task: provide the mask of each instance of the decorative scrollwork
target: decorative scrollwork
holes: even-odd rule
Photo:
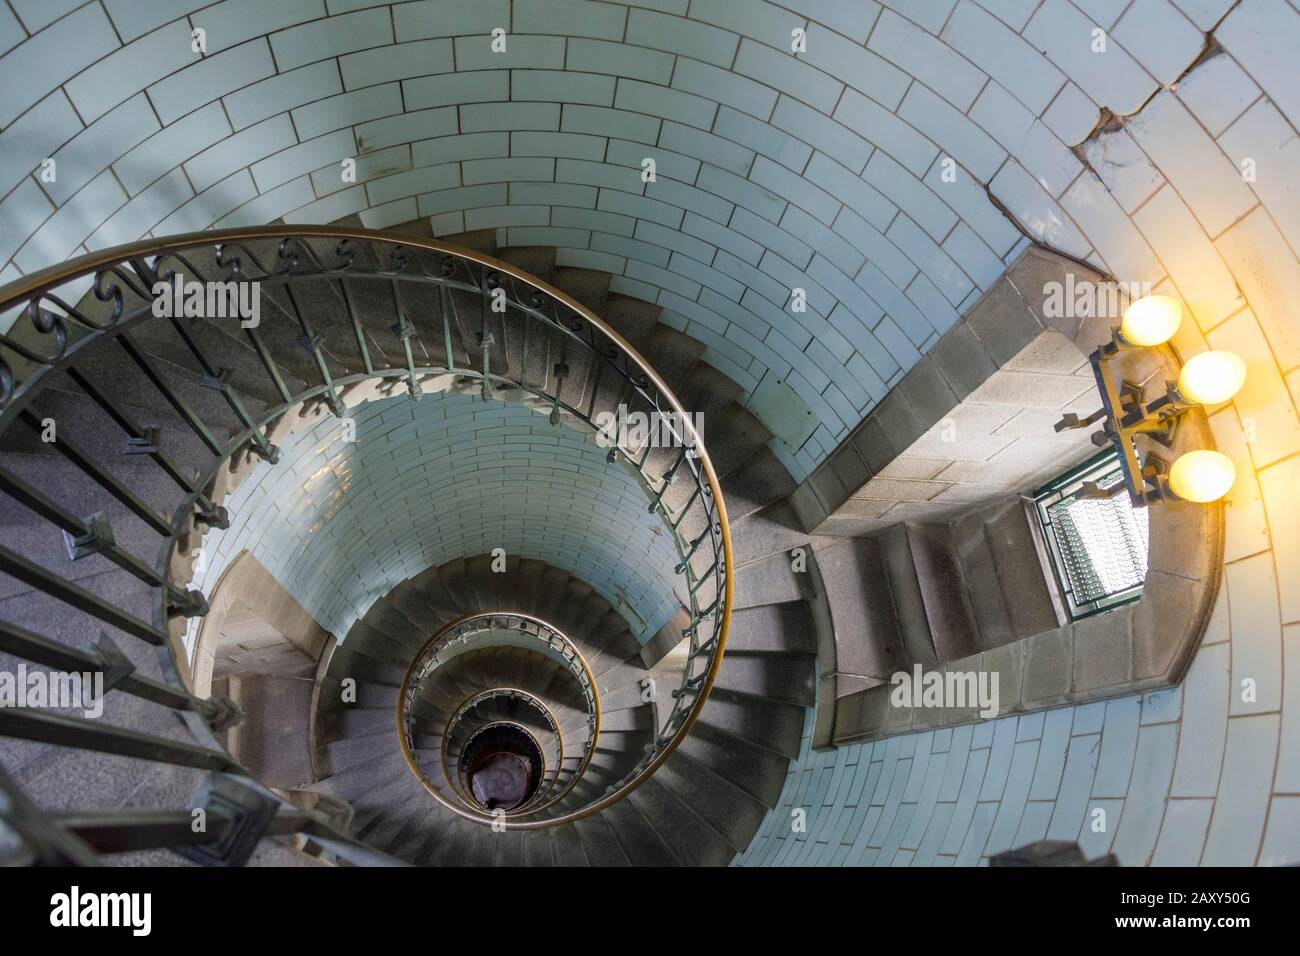
[[[224,244],[218,243],[215,247],[214,259],[219,268],[229,270],[226,277],[230,280],[238,279],[242,274],[242,259],[237,256],[227,258]]]
[[[28,348],[5,336],[0,336],[0,341],[29,360],[37,363],[49,365],[60,361],[66,352],[67,342],[67,329],[62,317],[40,307],[40,300],[46,296],[39,295],[29,301],[23,313],[30,321],[33,327],[42,336],[53,335],[56,347],[52,353],[44,354]]]
[[[111,328],[122,316],[124,309],[124,296],[121,287],[118,283],[108,281],[110,274],[116,274],[117,268],[96,271],[92,289],[97,299],[102,302],[111,302],[111,313],[109,319],[104,325],[95,327],[102,329]]]
[[[389,251],[386,257],[388,264],[388,271],[398,273],[402,273],[407,271],[409,265],[405,247],[401,245],[394,245]]]
[[[12,370],[4,359],[0,356],[0,410],[4,409],[13,397],[15,386],[15,381]]]
[[[295,243],[290,237],[282,240],[277,244],[277,258],[283,265],[274,272],[279,275],[297,273],[300,263],[299,253],[294,248]]]
[[[337,268],[342,271],[348,271],[354,267],[356,252],[351,243],[350,239],[344,238],[335,247],[334,253],[341,261]]]

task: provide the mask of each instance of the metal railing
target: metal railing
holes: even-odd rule
[[[400,746],[409,768],[438,801],[454,812],[473,818],[482,814],[470,805],[465,791],[458,791],[459,803],[446,796],[415,759],[417,707],[423,685],[449,660],[477,649],[500,646],[504,637],[542,654],[563,666],[580,692],[586,712],[587,733],[581,744],[581,763],[563,787],[544,802],[531,806],[531,801],[509,813],[514,817],[537,813],[559,802],[581,778],[591,761],[600,731],[601,707],[596,679],[581,652],[565,634],[539,617],[510,611],[493,611],[466,615],[449,623],[429,638],[408,666],[398,695],[397,724]],[[474,706],[495,695],[511,693],[528,700],[541,709],[559,737],[560,726],[542,700],[513,688],[488,689],[470,698],[449,717],[443,735],[443,767],[447,768],[446,743],[453,735],[456,723]],[[455,789],[456,775],[447,773]]]
[[[554,790],[564,772],[563,764],[572,754],[566,755],[564,735],[558,720],[547,705],[539,698],[525,691],[508,687],[497,687],[488,689],[475,694],[458,706],[446,721],[446,729],[441,742],[441,765],[446,772],[451,766],[449,751],[449,743],[455,735],[462,718],[469,717],[480,705],[495,699],[510,699],[532,709],[556,742],[556,758],[533,795],[519,809],[528,809],[546,799]],[[448,771],[448,778],[454,788],[458,783],[458,779]],[[569,772],[569,778],[575,780],[578,770],[577,766]],[[408,733],[407,738],[409,744],[414,738]],[[584,744],[584,754],[590,745]],[[465,795],[462,790],[459,795],[464,799]]]
[[[0,710],[0,735],[237,774],[233,761],[212,731],[232,712],[228,701],[194,699],[185,684],[189,661],[179,639],[187,619],[206,613],[204,595],[190,589],[190,548],[205,529],[230,525],[223,499],[229,476],[257,459],[274,464],[279,457],[271,435],[284,418],[315,404],[342,416],[348,393],[376,380],[388,390],[404,384],[413,400],[428,390],[473,388],[483,396],[523,400],[572,425],[598,430],[597,413],[621,406],[661,417],[675,441],[669,449],[612,435],[608,461],[622,463],[639,481],[676,543],[688,614],[689,660],[673,702],[640,763],[602,797],[572,814],[546,821],[509,821],[513,829],[555,825],[600,811],[641,784],[673,751],[698,717],[720,668],[731,610],[730,537],[718,479],[689,416],[660,377],[617,333],[575,300],[502,261],[437,241],[349,228],[281,225],[153,239],[96,252],[25,277],[0,289],[0,317],[19,312],[17,323],[0,337],[0,435],[43,439],[49,419],[40,410],[49,394],[69,391],[97,408],[104,421],[96,437],[115,430],[124,440],[117,458],[155,466],[149,482],[62,430],[49,446],[94,489],[72,501],[0,464],[0,490],[63,537],[69,563],[99,557],[132,575],[149,594],[147,616],[78,582],[58,560],[27,552],[19,542],[0,544],[0,572],[103,627],[166,649],[161,681],[132,676],[108,647],[78,652],[57,637],[5,624],[5,651],[52,665],[64,655],[86,654],[116,679],[112,688],[180,711],[197,743],[190,744],[48,714]],[[273,396],[257,407],[203,334],[205,325],[154,306],[188,281],[225,288],[234,296],[256,282],[268,308],[259,325],[229,319],[260,363],[261,386]],[[177,422],[171,431],[141,418],[102,376],[103,365],[114,361]],[[116,536],[109,512],[124,513],[156,536],[157,550],[146,558]],[[192,402],[177,382],[177,367],[210,390],[227,423],[221,430],[209,420],[219,412]],[[299,304],[308,289],[328,289],[339,303],[341,320],[330,322]],[[175,349],[165,364],[143,339],[162,327]]]

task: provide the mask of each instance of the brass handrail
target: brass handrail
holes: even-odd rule
[[[18,355],[26,374],[20,382],[0,351],[0,432],[24,415],[48,374],[72,369],[75,361],[106,337],[116,337],[150,317],[146,307],[124,315],[125,294],[144,288],[147,301],[163,260],[172,257],[192,272],[183,252],[214,246],[218,268],[231,270],[223,281],[244,281],[236,257],[222,258],[227,246],[277,239],[284,269],[258,277],[264,282],[289,282],[296,278],[299,254],[318,261],[305,240],[337,240],[339,257],[349,242],[391,245],[389,269],[369,274],[349,271],[351,259],[316,277],[348,279],[363,276],[438,282],[434,276],[402,273],[398,254],[408,248],[476,265],[521,285],[535,290],[533,304],[511,301],[512,306],[573,336],[585,326],[612,346],[610,354],[582,342],[603,363],[619,355],[626,364],[629,395],[634,391],[675,414],[685,451],[658,488],[641,474],[655,509],[669,522],[683,559],[677,573],[695,574],[690,563],[703,539],[714,541],[714,561],[696,587],[713,575],[719,584],[708,607],[700,611],[691,587],[690,658],[708,655],[705,672],[692,676],[689,663],[679,695],[647,758],[607,795],[570,814],[544,821],[506,821],[507,829],[533,829],[559,825],[598,813],[641,785],[674,751],[698,719],[720,670],[731,620],[734,589],[731,536],[720,483],[694,422],[662,378],[617,331],[572,297],[505,261],[439,241],[400,233],[331,226],[279,225],[209,231],[141,241],[95,252],[36,272],[0,288],[0,314],[20,305],[35,331],[54,347],[43,351],[0,333],[0,346]],[[408,378],[414,396],[418,377],[448,373],[473,379],[477,370],[456,368],[449,353],[449,369],[416,365],[407,347],[407,367],[372,368],[332,380],[324,369],[324,381],[290,396],[279,381],[285,400],[256,417],[240,414],[245,427],[221,446],[208,439],[217,460],[196,479],[171,475],[189,491],[168,522],[172,534],[165,540],[152,574],[167,583],[154,592],[152,626],[115,610],[89,594],[24,564],[22,557],[0,548],[4,570],[17,569],[56,597],[157,644],[173,614],[203,614],[201,594],[178,592],[171,575],[180,542],[197,522],[213,526],[224,510],[206,496],[224,465],[236,454],[254,451],[273,462],[276,450],[266,443],[266,428],[303,402],[321,400],[336,408],[339,390],[374,378]],[[700,499],[709,526],[687,550],[662,499],[683,460],[708,500]],[[54,294],[66,284],[86,277],[97,299],[112,304],[112,314],[106,322],[96,322]],[[555,302],[576,317],[570,329],[542,312],[544,301]],[[174,643],[167,679],[179,688],[185,686],[182,663]],[[579,409],[528,385],[521,386],[536,394],[584,420]],[[192,731],[204,742],[221,747],[207,730],[191,721]],[[707,620],[714,626],[708,640],[700,640],[700,625]],[[635,466],[632,452],[617,446],[609,454],[620,453]],[[68,341],[69,325],[84,333],[75,342]],[[485,388],[494,377],[485,364],[481,377]],[[76,517],[60,516],[64,524],[79,528]],[[680,512],[684,521],[695,497]],[[165,467],[164,456],[154,453],[155,460]]]

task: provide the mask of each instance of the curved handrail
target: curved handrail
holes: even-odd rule
[[[458,722],[473,709],[488,700],[504,697],[521,700],[539,714],[556,740],[557,760],[549,775],[553,778],[550,783],[539,786],[538,791],[524,806],[535,801],[553,786],[560,776],[564,758],[564,736],[558,721],[544,702],[533,694],[514,688],[497,687],[484,690],[472,695],[455,708],[447,719],[440,747],[441,764],[445,770],[448,765],[448,743]],[[458,781],[451,780],[454,787]]]
[[[197,479],[181,473],[124,417],[116,416],[121,427],[186,493],[169,520],[160,517],[152,523],[166,536],[153,568],[101,537],[89,521],[61,510],[32,489],[4,474],[5,490],[50,521],[155,588],[152,622],[142,621],[102,602],[0,546],[0,569],[144,640],[175,647],[168,632],[171,618],[200,616],[206,609],[202,597],[174,579],[173,569],[189,572],[178,552],[197,527],[222,527],[227,518],[214,493],[218,477],[238,455],[253,454],[274,463],[278,452],[267,438],[272,425],[304,402],[322,402],[338,414],[342,391],[371,379],[404,379],[416,399],[423,384],[440,375],[479,382],[488,398],[494,383],[520,388],[550,407],[553,421],[563,413],[590,427],[602,370],[616,375],[626,398],[637,397],[650,408],[674,415],[673,433],[683,451],[658,479],[643,472],[653,448],[616,445],[609,450],[638,476],[677,544],[690,607],[688,666],[668,717],[642,761],[603,797],[570,814],[545,821],[507,821],[506,827],[526,829],[560,825],[599,812],[639,786],[664,762],[694,725],[716,680],[729,631],[734,592],[731,537],[719,480],[692,420],[660,375],[615,331],[578,301],[506,262],[450,244],[399,233],[330,226],[276,225],[211,231],[137,242],[93,253],[34,273],[0,288],[0,314],[19,306],[35,335],[35,342],[0,333],[0,431],[31,415],[31,404],[50,374],[76,371],[76,362],[107,339],[127,343],[126,332],[150,318],[157,284],[183,275],[204,278],[187,254],[210,246],[222,281],[288,286],[301,277],[338,281],[346,298],[350,281],[415,282],[489,297],[502,293],[509,306],[573,347],[588,350],[598,372],[587,413],[563,397],[564,376],[558,373],[554,389],[514,380],[490,368],[490,334],[482,338],[483,369],[458,366],[449,348],[445,365],[417,364],[409,343],[417,331],[397,303],[406,366],[374,366],[364,346],[363,321],[348,302],[365,361],[365,371],[332,378],[308,318],[277,308],[302,327],[304,346],[317,362],[320,381],[291,394],[253,332],[248,332],[283,400],[253,417],[194,342],[185,341],[205,376],[230,404],[242,426],[223,444],[202,430],[202,421],[189,421],[217,458]],[[682,471],[695,482],[696,491],[675,515],[664,498]],[[277,269],[263,267],[249,245],[277,241]],[[410,268],[407,251],[440,257],[440,274]],[[705,527],[693,541],[681,529],[698,500]],[[334,241],[336,262],[328,266],[307,242]],[[139,513],[156,514],[126,491],[100,483]],[[174,659],[166,670],[167,683],[184,691],[181,665]],[[358,244],[383,262],[370,270],[357,267]],[[85,304],[83,283],[109,313],[98,319]],[[695,562],[707,540],[713,562],[697,574]],[[193,731],[211,747],[216,739],[200,725]],[[112,399],[90,393],[112,415]],[[189,705],[188,709],[210,718],[211,707]]]
[[[571,790],[589,766],[600,731],[601,709],[598,685],[585,657],[563,632],[536,615],[501,610],[466,614],[444,625],[425,642],[407,667],[397,698],[397,732],[404,760],[425,789],[448,809],[472,820],[482,816],[450,802],[422,769],[415,757],[410,713],[423,683],[442,663],[441,654],[457,645],[466,646],[474,635],[501,630],[529,635],[545,648],[558,650],[584,693],[588,709],[588,732],[582,761],[564,787],[549,800],[530,809],[514,811],[515,816],[535,814],[557,803]],[[473,696],[457,709],[457,715],[469,705],[493,693],[491,688]],[[544,703],[539,700],[540,705],[559,733],[559,724]],[[443,741],[444,766],[446,741],[454,720],[449,718]],[[537,701],[535,695],[510,689]]]

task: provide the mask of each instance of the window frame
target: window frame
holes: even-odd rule
[[[1071,496],[1087,481],[1094,481],[1121,467],[1117,449],[1109,447],[1066,471],[1032,493],[1033,508],[1046,550],[1044,565],[1050,568],[1051,577],[1067,619],[1071,624],[1101,614],[1140,600],[1145,584],[1145,571],[1142,583],[1086,602],[1077,603],[1073,588],[1069,580],[1062,548],[1055,527],[1047,514],[1049,507]]]

